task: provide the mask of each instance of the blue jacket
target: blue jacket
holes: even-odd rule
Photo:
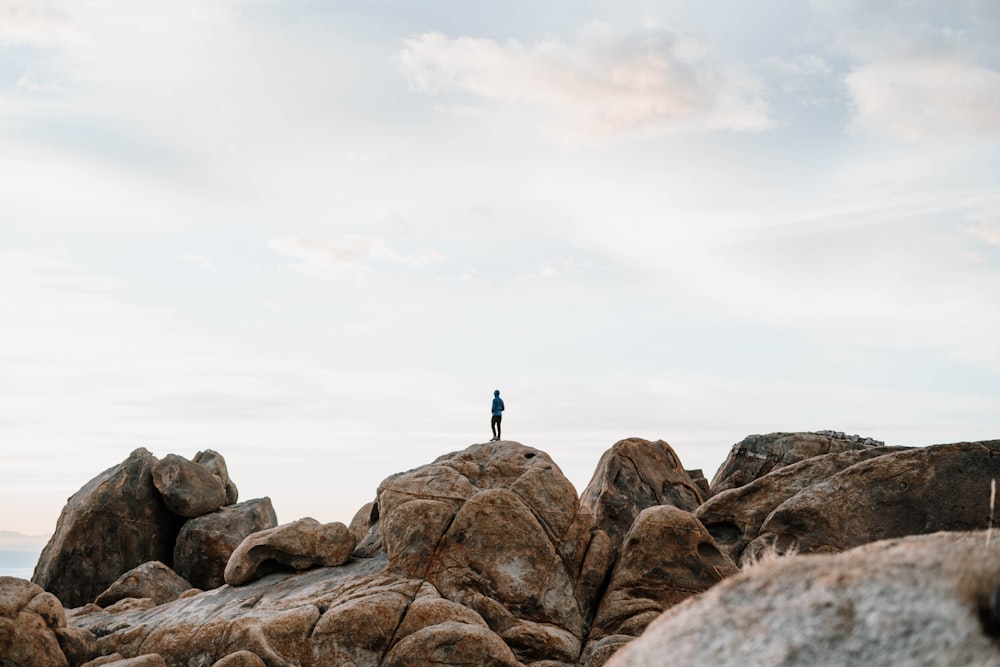
[[[500,416],[505,408],[503,400],[499,396],[499,392],[495,392],[494,397],[492,403],[492,416]]]

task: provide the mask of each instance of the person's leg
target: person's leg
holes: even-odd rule
[[[491,419],[491,426],[492,436],[493,436],[491,441],[497,440],[499,436],[498,431],[498,417],[494,415]]]
[[[501,426],[502,416],[498,415],[496,418],[496,438],[498,441],[501,440]]]

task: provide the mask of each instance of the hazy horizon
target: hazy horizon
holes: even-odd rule
[[[137,447],[189,457],[209,447],[224,454],[242,499],[270,495],[280,520],[349,521],[385,477],[489,438],[489,400],[499,388],[507,404],[503,436],[546,451],[581,491],[606,448],[629,436],[669,441],[685,466],[714,474],[733,444],[754,433],[832,429],[911,447],[1000,436],[1000,4],[969,0],[776,0],[711,3],[637,0],[471,3],[452,0],[352,2],[0,0],[0,466],[0,528],[31,534],[50,533],[68,496]]]

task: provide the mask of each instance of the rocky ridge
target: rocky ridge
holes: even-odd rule
[[[303,519],[279,526],[267,501],[238,504],[221,455],[202,452],[191,461],[170,454],[161,461],[142,449],[88,483],[69,501],[31,582],[0,578],[0,664],[209,666],[354,667],[473,664],[536,667],[588,667],[654,664],[667,651],[681,661],[726,664],[846,664],[853,655],[877,656],[864,664],[936,664],[920,657],[947,655],[954,637],[970,638],[962,664],[996,664],[1000,659],[1000,570],[976,564],[1000,547],[990,531],[989,483],[1000,476],[1000,440],[911,448],[887,447],[875,440],[830,431],[752,436],[737,444],[709,486],[699,471],[686,471],[665,441],[622,440],[604,454],[590,483],[580,496],[545,452],[513,442],[479,444],[386,479],[348,526]],[[916,653],[877,635],[882,613],[898,620],[900,638],[917,619],[953,626]],[[830,622],[793,629],[796,615],[833,614]],[[33,662],[23,657],[42,645],[51,657]],[[102,535],[110,516],[124,528]],[[827,662],[815,658],[809,646],[823,646]],[[750,631],[767,637],[746,643]]]

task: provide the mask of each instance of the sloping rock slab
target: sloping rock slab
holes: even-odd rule
[[[759,537],[747,546],[746,553],[752,558],[771,548],[781,551],[792,549],[805,552],[835,552],[883,539],[948,530],[986,529],[990,519],[989,499],[991,479],[1000,479],[1000,440],[939,445],[898,452],[855,464],[821,483],[810,486],[780,505],[762,524]]]
[[[867,438],[830,431],[812,433],[773,433],[765,435],[751,435],[733,446],[726,460],[717,472],[711,483],[712,495],[744,485],[779,468],[820,455],[845,451],[862,450],[883,446],[882,442]]]
[[[1000,665],[1000,649],[995,625],[997,610],[990,602],[1000,582],[1000,540],[988,547],[985,532],[971,533],[944,533],[880,542],[835,555],[814,555],[779,558],[762,563],[669,610],[651,624],[644,634],[614,655],[606,667],[660,667],[665,664],[740,667],[750,665],[797,667],[804,665],[855,665],[925,667],[947,665],[982,667]]]
[[[766,519],[779,505],[811,485],[824,481],[836,473],[862,461],[908,449],[904,447],[873,447],[868,449],[847,451],[817,456],[779,468],[745,485],[723,491],[710,498],[693,513],[702,522],[715,539],[720,549],[734,562],[738,562],[746,546],[758,536],[760,527]]]

